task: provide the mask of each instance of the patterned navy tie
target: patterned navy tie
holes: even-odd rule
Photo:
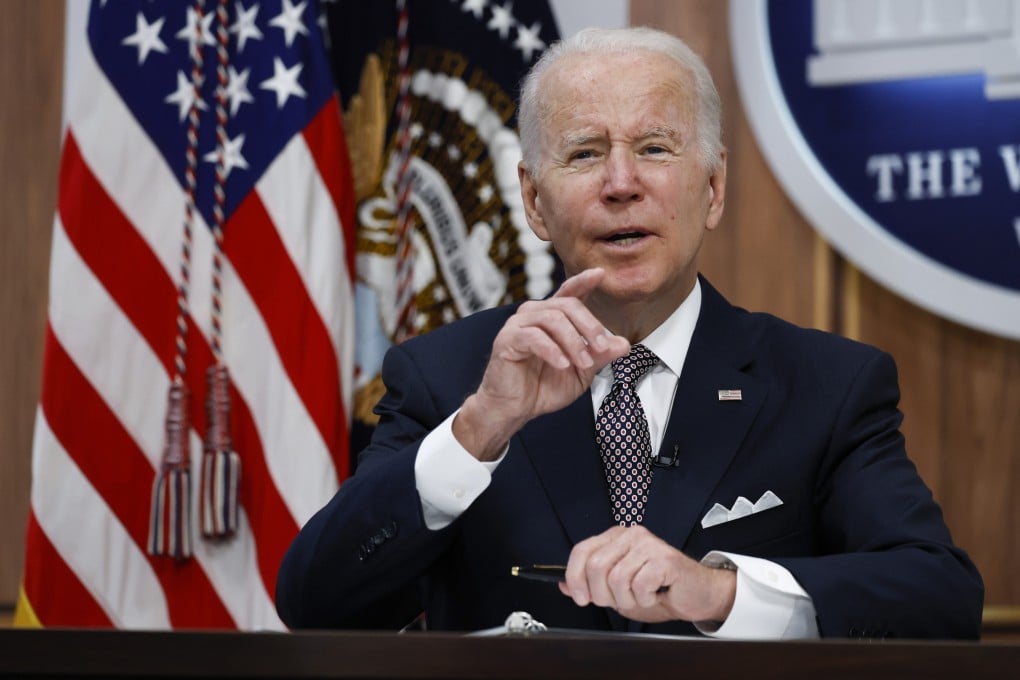
[[[629,526],[642,523],[651,480],[651,445],[647,420],[635,387],[636,382],[659,361],[656,355],[642,345],[633,345],[629,354],[612,362],[614,382],[610,391],[601,404],[596,417],[596,432],[609,488],[614,520],[618,525]]]

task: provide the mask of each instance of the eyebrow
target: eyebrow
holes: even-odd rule
[[[638,137],[638,140],[645,140],[658,137],[666,138],[672,140],[682,140],[683,136],[678,129],[668,126],[654,126],[646,132]]]
[[[662,138],[673,140],[682,141],[684,137],[679,130],[670,126],[654,126],[636,137],[635,141],[643,141],[655,138]],[[567,135],[563,140],[564,147],[569,148],[574,148],[589,145],[596,142],[600,142],[605,139],[605,135],[601,133],[582,133]]]
[[[564,137],[563,141],[563,145],[568,148],[571,148],[588,145],[594,142],[603,140],[605,135],[598,133],[582,133],[578,134],[571,134]]]

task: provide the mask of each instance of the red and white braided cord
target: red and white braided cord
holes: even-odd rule
[[[219,0],[216,11],[217,15],[216,41],[217,51],[216,124],[217,154],[214,193],[214,222],[213,226],[214,246],[212,269],[211,344],[214,358],[217,364],[222,364],[222,291],[223,229],[225,220],[224,209],[225,202],[226,162],[225,156],[228,139],[226,132],[227,116],[226,104],[228,81],[227,67],[229,62],[228,45],[228,17],[227,0]]]
[[[204,13],[204,0],[196,0],[195,9],[197,16],[196,37],[191,55],[192,61],[191,81],[192,91],[192,99],[188,115],[185,179],[185,209],[180,266],[180,281],[178,285],[176,350],[174,382],[182,384],[186,373],[187,346],[186,342],[189,307],[190,270],[197,181],[197,154],[200,117],[201,90],[204,82],[201,26]]]
[[[398,64],[399,72],[398,117],[398,171],[396,175],[398,227],[396,234],[396,264],[397,268],[396,287],[396,299],[397,319],[394,338],[399,342],[415,334],[415,305],[413,280],[414,258],[412,239],[411,191],[412,185],[410,169],[411,151],[410,116],[411,111],[408,26],[408,12],[405,0],[397,0],[398,20]]]

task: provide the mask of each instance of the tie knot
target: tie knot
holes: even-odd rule
[[[612,367],[615,382],[631,386],[653,367],[660,360],[653,352],[643,345],[635,344],[627,355],[613,361]]]

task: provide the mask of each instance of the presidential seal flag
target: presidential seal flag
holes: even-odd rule
[[[330,498],[349,471],[348,440],[353,354],[353,197],[340,109],[326,55],[318,5],[314,0],[97,0],[68,4],[66,122],[54,229],[43,381],[33,446],[33,476],[23,586],[15,621],[24,625],[144,628],[283,629],[272,602],[278,563],[298,528]]]
[[[436,0],[385,0],[378,2],[336,2],[326,5],[334,69],[343,100],[357,199],[357,307],[355,451],[365,444],[375,420],[372,410],[383,389],[379,373],[384,352],[391,344],[486,308],[521,299],[543,297],[553,290],[559,271],[549,247],[532,233],[525,220],[517,175],[520,148],[515,115],[516,88],[524,73],[559,35],[547,1]]]

